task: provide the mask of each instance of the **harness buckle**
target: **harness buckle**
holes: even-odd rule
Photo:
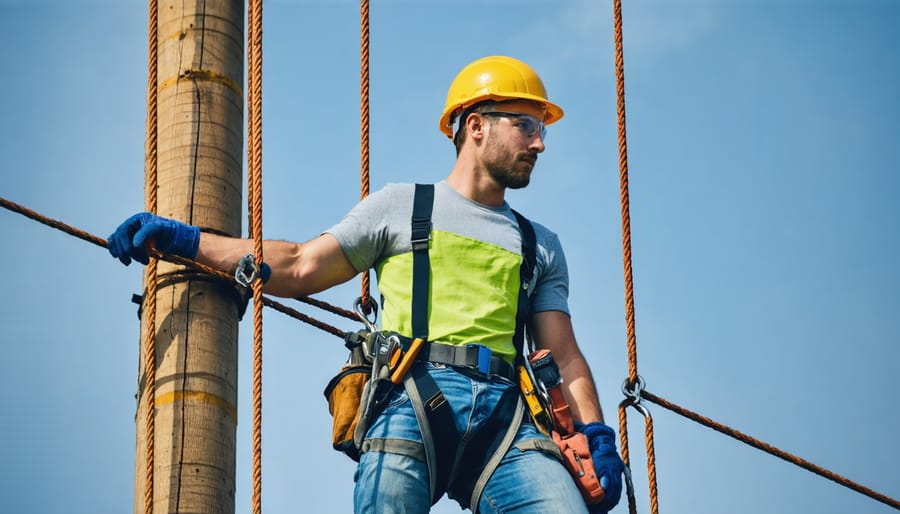
[[[431,238],[432,221],[427,218],[413,218],[411,222],[411,244],[413,252],[414,251],[428,250],[428,244]]]
[[[478,371],[486,375],[491,374],[491,366],[492,350],[485,346],[476,344],[474,345],[468,345],[469,348],[476,348],[478,352],[477,357],[477,367]]]

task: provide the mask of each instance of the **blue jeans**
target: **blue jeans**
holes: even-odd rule
[[[535,449],[521,450],[516,445],[531,439],[548,439],[531,424],[522,424],[513,444],[488,482],[479,500],[478,512],[482,514],[504,513],[587,514],[587,508],[572,478],[556,457]],[[429,512],[431,504],[427,466],[422,460],[400,454],[372,451],[362,454],[355,477],[354,505],[356,514],[416,514]],[[478,380],[441,365],[418,363],[426,366],[454,412],[457,432],[463,437],[479,429],[489,418],[493,408],[505,390],[516,385],[505,379],[496,377],[489,380]],[[422,442],[417,421],[406,391],[398,386],[392,393],[387,407],[367,431],[366,438],[386,438]]]

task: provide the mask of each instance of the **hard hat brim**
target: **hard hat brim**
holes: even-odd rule
[[[488,101],[503,102],[501,101],[521,100],[532,101],[542,105],[545,111],[544,121],[545,125],[549,125],[558,121],[564,116],[564,112],[562,108],[556,104],[542,97],[525,93],[520,93],[513,95],[500,95],[488,93],[474,98],[465,104],[461,104],[445,111],[439,121],[439,129],[449,138],[453,139],[453,124],[455,117],[461,114],[468,109],[480,103]]]

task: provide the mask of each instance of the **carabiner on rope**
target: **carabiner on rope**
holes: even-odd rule
[[[367,303],[370,306],[372,319],[367,316],[363,307],[363,301],[362,297],[358,297],[354,303],[354,310],[357,315],[365,326],[367,330],[373,333],[378,331],[376,324],[378,312],[378,304],[370,297]]]
[[[631,404],[636,405],[640,404],[642,399],[641,395],[645,387],[644,379],[638,374],[636,379],[633,383],[628,379],[626,378],[622,386],[622,391]]]
[[[253,281],[257,279],[260,275],[259,267],[255,260],[255,256],[252,254],[248,254],[240,259],[235,272],[235,280],[240,284],[246,287],[250,287]]]

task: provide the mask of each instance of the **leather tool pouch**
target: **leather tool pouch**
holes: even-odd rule
[[[372,365],[367,353],[368,341],[372,339],[371,334],[364,331],[350,335],[347,339],[347,345],[350,349],[350,357],[338,373],[330,381],[324,390],[324,394],[328,403],[329,411],[333,417],[333,427],[332,442],[334,449],[343,452],[355,461],[359,460],[360,453],[357,445],[354,441],[354,436],[360,416],[360,408],[364,389],[371,376],[372,370]]]
[[[605,495],[595,471],[587,438],[583,433],[575,432],[562,436],[556,431],[551,431],[551,437],[560,449],[562,456],[562,462],[573,478],[585,501],[589,505],[601,502]]]

